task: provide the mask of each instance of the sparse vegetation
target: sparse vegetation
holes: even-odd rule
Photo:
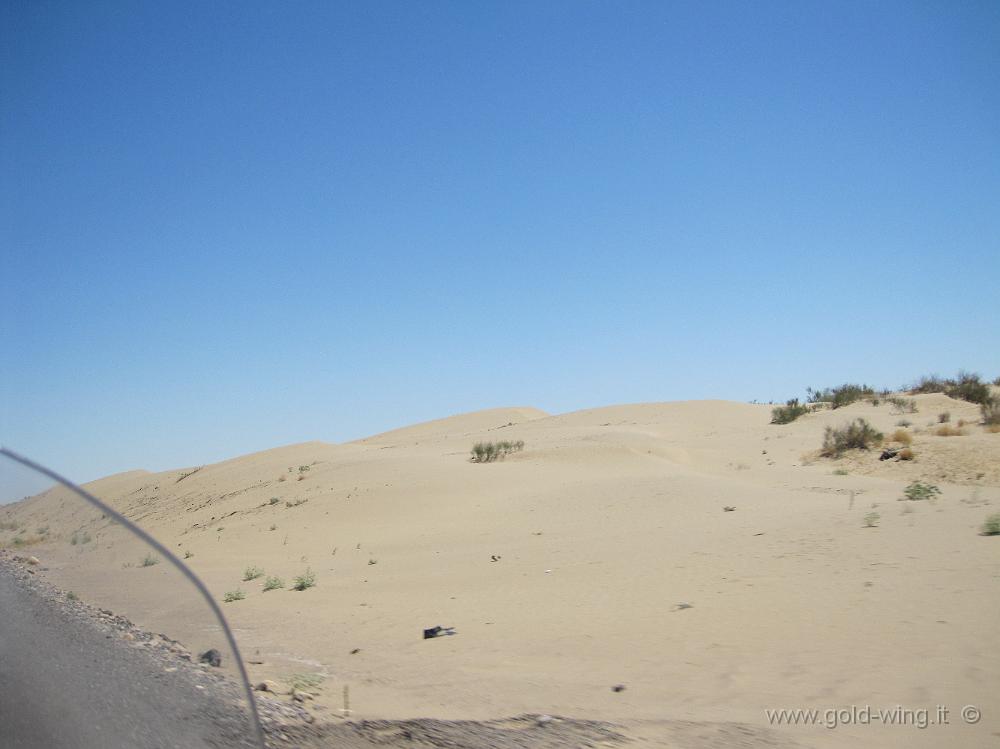
[[[325,678],[322,674],[308,673],[297,673],[288,677],[286,682],[291,689],[304,691],[316,689],[324,682]]]
[[[959,427],[953,427],[947,424],[943,424],[936,429],[934,433],[938,436],[946,437],[959,436],[963,436],[966,434],[965,430]]]
[[[248,566],[244,572],[243,581],[251,581],[259,578],[263,576],[264,572],[261,568],[254,566]]]
[[[896,426],[906,428],[912,426],[912,422],[906,419],[902,419],[896,422]]]
[[[292,508],[297,507],[304,504],[308,502],[308,499],[298,499],[293,501],[286,501],[285,505],[287,509],[288,508]]]
[[[955,379],[945,379],[934,375],[922,377],[918,382],[909,389],[910,394],[943,393],[953,398],[980,404],[987,402],[991,397],[989,384],[982,382],[978,374],[963,372],[959,372]]]
[[[912,444],[912,435],[904,429],[896,429],[889,440],[900,443],[907,446]]]
[[[938,414],[938,423],[943,424],[950,422],[951,417],[950,412],[946,411]]]
[[[932,500],[937,496],[941,494],[940,490],[936,485],[923,483],[919,481],[914,481],[904,489],[904,499],[912,501]]]
[[[916,403],[913,399],[900,397],[900,396],[887,397],[887,400],[897,414],[917,413],[917,408]]]
[[[785,406],[778,406],[772,409],[772,416],[771,423],[781,425],[790,423],[811,410],[808,406],[801,405],[796,397],[787,401]]]
[[[982,535],[993,536],[1000,535],[1000,513],[996,513],[987,517],[981,528]]]
[[[278,526],[276,524],[272,524],[269,528],[270,531],[276,531]]]
[[[278,497],[271,497],[268,502],[269,505],[276,505],[280,503],[280,498]]]
[[[844,476],[849,475],[849,471],[846,469],[842,468],[838,468],[833,471],[833,475]]]
[[[69,590],[66,594],[66,598],[71,601],[78,601],[79,599],[78,595],[74,592]]]
[[[520,440],[513,442],[509,441],[491,442],[479,442],[474,445],[471,451],[472,455],[472,462],[481,463],[486,463],[504,459],[509,454],[523,450],[524,446],[524,442]]]
[[[901,450],[898,455],[899,460],[904,461],[910,461],[914,459],[914,454],[913,450],[908,447]]]
[[[184,559],[189,559],[193,557],[195,555],[189,550],[185,550],[184,555]]]
[[[293,590],[302,591],[315,586],[315,574],[308,567],[305,573],[294,578],[293,583]]]
[[[993,426],[1000,425],[1000,398],[992,397],[980,405],[980,412],[983,420],[983,424],[987,426]]]
[[[232,591],[226,592],[224,596],[224,602],[228,603],[245,599],[245,593],[242,589],[237,589]]]
[[[850,449],[857,449],[866,450],[882,441],[883,435],[872,427],[865,419],[859,418],[838,429],[828,426],[825,431],[823,445],[820,454],[825,457],[838,457]]]
[[[88,532],[75,531],[71,536],[70,541],[71,545],[86,544],[91,542],[92,538]]]
[[[160,560],[152,554],[147,554],[141,561],[139,565],[141,567],[149,567],[158,564]]]
[[[877,527],[878,522],[880,519],[880,514],[876,512],[871,512],[866,515],[864,519],[865,527]]]
[[[833,409],[841,408],[864,398],[873,398],[876,394],[875,390],[867,385],[849,384],[844,384],[838,387],[817,391],[807,388],[808,400],[813,403],[825,402],[830,404]]]
[[[267,577],[263,588],[264,592],[284,588],[284,581],[280,577],[272,576]]]

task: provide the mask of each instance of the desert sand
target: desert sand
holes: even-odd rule
[[[979,427],[977,406],[937,394],[914,396],[918,413],[901,415],[883,401],[811,413],[788,425],[770,425],[771,406],[718,401],[622,405],[551,416],[534,408],[501,408],[445,418],[343,444],[304,442],[205,466],[155,473],[136,471],[92,482],[86,488],[138,522],[186,560],[220,600],[227,591],[242,590],[246,598],[223,604],[254,679],[287,682],[305,674],[317,699],[309,704],[319,719],[340,720],[343,686],[350,686],[351,718],[490,719],[534,713],[611,721],[625,726],[639,743],[670,746],[817,746],[984,747],[1000,739],[1000,539],[978,533],[987,515],[1000,511],[1000,435]],[[164,563],[143,567],[119,532],[54,492],[2,508],[0,520],[46,530],[31,547],[50,579],[90,603],[124,613],[141,626],[181,639],[195,638],[170,604],[181,584]],[[764,710],[866,707],[950,710],[948,726],[771,726]],[[825,425],[839,426],[860,415],[889,436],[903,417],[912,422],[914,461],[879,461],[877,449],[830,460],[817,456]],[[524,450],[492,464],[470,462],[470,447],[480,440],[524,440]],[[914,479],[936,484],[942,493],[932,501],[900,501]],[[936,437],[937,413],[968,422],[963,436]],[[705,727],[734,724],[737,738],[698,743]],[[422,629],[438,625],[456,628],[455,636],[423,640]],[[982,708],[981,721],[967,726],[959,714],[966,704]],[[292,591],[292,580],[309,568],[316,586]],[[281,576],[285,588],[263,592],[267,576]],[[264,577],[242,581],[248,566],[260,567]],[[16,529],[0,531],[0,542],[10,543]]]

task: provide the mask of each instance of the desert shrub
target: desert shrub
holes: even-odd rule
[[[245,592],[240,589],[237,589],[232,591],[226,592],[224,596],[224,602],[227,603],[245,599]]]
[[[185,550],[184,555],[184,559],[188,559],[193,557],[195,555],[189,550]]]
[[[276,505],[280,503],[280,498],[278,497],[271,497],[268,501],[269,506],[270,505]]]
[[[899,460],[905,461],[909,461],[914,459],[914,452],[908,447],[901,450],[898,454]]]
[[[70,541],[71,545],[86,544],[91,542],[92,538],[88,532],[75,531],[71,536]]]
[[[849,449],[860,449],[865,450],[883,440],[883,435],[872,427],[865,419],[859,418],[837,429],[826,427],[822,448],[820,454],[825,457],[837,457]]]
[[[981,528],[982,535],[1000,535],[1000,513],[996,513],[987,517]]]
[[[912,435],[904,429],[896,429],[891,436],[891,441],[898,442],[904,445],[908,445],[912,444]]]
[[[990,385],[981,381],[979,375],[971,373],[961,372],[945,391],[949,397],[983,405],[991,399]]]
[[[931,500],[941,493],[938,487],[932,484],[925,484],[919,481],[914,481],[904,489],[904,499],[912,501]]]
[[[270,576],[266,578],[263,590],[266,592],[272,590],[284,588],[284,581],[280,577]]]
[[[1000,424],[1000,398],[990,396],[988,400],[980,405],[980,412],[985,426],[996,425]]]
[[[149,567],[158,564],[160,560],[152,554],[147,554],[140,563],[139,567]]]
[[[895,412],[899,414],[916,413],[917,411],[916,402],[912,399],[894,396],[887,399],[890,405]]]
[[[906,419],[902,419],[896,422],[896,427],[902,427],[904,428],[912,426],[912,422]]]
[[[876,527],[880,518],[879,513],[875,512],[871,512],[866,515],[864,519],[865,527]]]
[[[866,385],[850,384],[845,384],[838,387],[817,391],[807,388],[808,400],[813,403],[822,402],[829,402],[833,409],[841,408],[864,398],[873,398],[876,394],[873,388]]]
[[[261,568],[254,566],[248,566],[245,570],[243,578],[244,581],[251,581],[259,578],[263,576],[264,572]]]
[[[315,574],[308,567],[305,573],[294,578],[293,585],[293,589],[299,591],[303,591],[316,585]]]
[[[511,453],[521,451],[524,447],[524,442],[520,440],[513,442],[509,441],[493,442],[479,442],[474,445],[471,451],[472,455],[472,462],[485,463],[501,460]]]
[[[954,427],[947,424],[943,424],[936,429],[934,433],[938,436],[946,437],[957,436],[963,436],[967,433],[963,429]]]
[[[946,380],[936,375],[925,375],[907,389],[910,394],[920,394],[943,393],[954,383],[950,380]]]
[[[944,424],[950,422],[951,417],[950,412],[945,412],[938,414],[938,423]]]
[[[785,406],[778,406],[772,409],[772,415],[771,424],[788,424],[810,411],[810,407],[800,404],[798,399],[789,399]]]

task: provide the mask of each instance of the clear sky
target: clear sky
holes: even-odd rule
[[[80,480],[137,467],[158,469],[201,464],[290,442],[347,440],[425,419],[500,405],[531,405],[554,412],[625,402],[709,398],[768,401],[851,380],[895,387],[928,372],[1000,374],[1000,4],[993,2],[378,2],[49,2],[9,0],[0,6],[0,303],[2,346],[0,441]]]

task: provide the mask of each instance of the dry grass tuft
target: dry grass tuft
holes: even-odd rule
[[[934,433],[938,436],[946,437],[957,436],[964,436],[966,433],[964,429],[958,428],[946,424],[937,428]]]
[[[898,455],[899,460],[908,461],[913,460],[914,456],[914,452],[909,448],[905,448],[899,452]]]
[[[896,442],[906,445],[912,444],[912,435],[904,429],[897,429],[892,433],[890,440]]]

